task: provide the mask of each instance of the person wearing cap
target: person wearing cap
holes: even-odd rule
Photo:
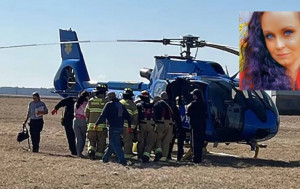
[[[138,138],[138,159],[140,159],[144,162],[149,162],[150,158],[150,154],[153,147],[154,147],[155,141],[155,131],[156,127],[154,119],[153,105],[150,101],[150,96],[148,91],[142,91],[140,95],[139,96],[141,100],[137,105],[138,111],[139,131],[140,132]]]
[[[195,89],[192,93],[194,101],[193,101],[188,105],[187,110],[187,115],[190,119],[190,123],[192,130],[193,151],[194,155],[193,160],[194,163],[201,163],[202,161],[202,153],[204,145],[205,134],[206,128],[206,120],[207,110],[206,105],[204,101],[203,95],[201,90],[197,89]]]
[[[129,129],[131,126],[131,117],[124,105],[122,105],[116,97],[116,94],[113,92],[109,92],[108,95],[110,102],[106,103],[106,104],[100,116],[96,122],[94,126],[96,131],[99,125],[106,122],[106,120],[108,121],[109,129],[109,143],[104,155],[102,159],[104,163],[108,162],[113,152],[115,153],[118,159],[118,162],[123,165],[127,165],[127,162],[124,156],[124,153],[122,149],[121,142],[121,135],[123,134],[124,130],[124,121],[126,118],[128,125]]]
[[[73,128],[74,110],[74,105],[76,101],[76,98],[72,97],[68,97],[59,101],[58,103],[51,112],[52,115],[57,114],[57,112],[60,108],[65,107],[64,115],[61,122],[62,126],[64,126],[69,146],[69,150],[70,150],[72,155],[77,155],[76,144],[75,138],[75,134]]]
[[[41,101],[39,93],[35,92],[33,94],[32,92],[33,101],[29,103],[27,114],[26,118],[23,124],[23,125],[27,123],[27,122],[30,117],[29,127],[30,125],[30,132],[33,148],[32,152],[36,153],[39,152],[40,134],[43,128],[44,121],[43,120],[43,115],[44,115],[48,114],[48,110],[44,102]]]
[[[132,152],[133,143],[134,133],[135,132],[138,119],[138,112],[136,104],[133,101],[133,95],[134,97],[133,90],[130,88],[125,88],[123,94],[123,99],[119,102],[124,105],[126,108],[131,117],[132,121],[131,127],[129,127],[128,123],[125,119],[124,126],[123,138],[124,148],[125,158],[127,159],[131,159],[133,153]]]
[[[167,103],[168,99],[168,95],[166,92],[162,92],[160,98],[161,100],[157,101],[154,105],[154,119],[157,125],[155,151],[155,157],[154,161],[166,161],[169,151],[169,147],[172,140],[173,134],[173,123],[174,125],[173,118],[173,113],[171,108]]]
[[[95,131],[94,126],[97,120],[102,112],[105,105],[108,101],[108,99],[106,99],[107,85],[103,84],[99,84],[95,89],[93,92],[95,95],[94,97],[90,99],[86,108],[87,128],[88,148],[88,152],[87,152],[90,159],[96,159],[96,157],[102,158],[106,146],[107,130],[106,123],[99,124],[96,130]]]

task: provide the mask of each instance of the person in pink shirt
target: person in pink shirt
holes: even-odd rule
[[[75,104],[74,117],[73,124],[73,128],[75,135],[76,139],[76,143],[77,155],[82,158],[84,157],[82,153],[85,145],[86,135],[87,130],[87,126],[85,114],[85,109],[87,105],[89,98],[89,93],[86,91],[84,91],[80,93],[78,100]]]

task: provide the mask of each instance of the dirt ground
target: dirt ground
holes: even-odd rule
[[[259,159],[252,159],[253,153],[248,145],[232,144],[228,146],[221,144],[216,148],[209,144],[208,151],[237,155],[233,157],[208,154],[204,156],[204,164],[196,165],[186,162],[154,163],[144,164],[136,163],[132,166],[124,167],[114,163],[104,163],[73,157],[69,155],[64,129],[60,124],[60,113],[54,116],[50,115],[45,116],[45,123],[41,138],[40,153],[36,154],[22,150],[21,146],[26,146],[26,142],[22,142],[20,146],[16,141],[16,135],[20,129],[25,117],[28,104],[32,98],[0,97],[0,154],[1,159],[0,172],[0,188],[181,188],[296,188],[300,188],[300,116],[280,116],[281,122],[278,134],[270,140],[264,143],[269,146],[265,149],[260,149]],[[59,99],[43,99],[50,111]]]

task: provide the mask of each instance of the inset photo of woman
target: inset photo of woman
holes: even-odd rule
[[[239,27],[240,33],[240,80],[239,86],[241,90],[300,90],[300,12],[240,12],[240,23]]]

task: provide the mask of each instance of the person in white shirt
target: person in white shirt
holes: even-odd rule
[[[30,132],[33,148],[32,152],[36,153],[39,152],[40,134],[43,128],[44,121],[43,120],[43,115],[48,114],[48,110],[44,102],[43,103],[40,99],[39,93],[35,92],[33,94],[32,92],[33,100],[33,101],[29,103],[27,115],[26,119],[23,124],[24,125],[26,124],[30,117],[29,127],[30,125]]]

